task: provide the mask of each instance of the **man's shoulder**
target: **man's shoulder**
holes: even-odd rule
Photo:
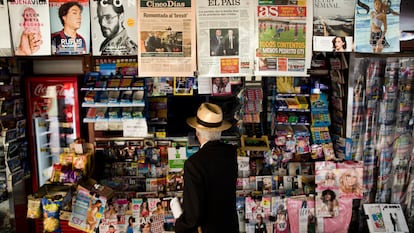
[[[62,33],[64,36],[63,31],[62,29],[61,31],[53,32],[51,35],[52,40],[54,38],[63,38]]]

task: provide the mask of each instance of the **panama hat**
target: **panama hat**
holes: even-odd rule
[[[231,127],[231,123],[227,121],[223,120],[223,116],[221,108],[218,105],[210,103],[202,103],[198,109],[197,112],[197,116],[193,117],[187,118],[187,124],[192,127],[194,128],[212,131],[223,131],[230,128]]]

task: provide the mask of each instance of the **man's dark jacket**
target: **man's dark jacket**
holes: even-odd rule
[[[236,212],[236,196],[237,164],[237,153],[235,147],[219,141],[212,141],[206,143],[199,151],[186,160],[184,167],[184,190],[183,213],[175,222],[175,233],[190,233],[197,232],[197,227],[200,225],[203,233],[239,233],[237,213]]]

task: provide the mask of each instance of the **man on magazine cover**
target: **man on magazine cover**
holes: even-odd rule
[[[52,33],[51,37],[52,45],[52,54],[86,54],[86,42],[84,38],[79,34],[77,32],[81,25],[82,15],[81,16],[83,8],[82,5],[74,1],[64,3],[60,6],[58,12],[60,20],[64,28],[60,31]]]
[[[189,118],[187,120],[188,125],[195,128],[197,138],[200,144],[200,149],[185,161],[184,168],[184,186],[182,207],[183,213],[175,220],[175,232],[179,233],[188,232],[198,232],[199,228],[204,233],[215,233],[219,232],[234,233],[239,232],[237,211],[236,208],[236,181],[238,173],[237,156],[236,148],[233,146],[220,141],[222,131],[229,129],[232,126],[230,122],[223,120],[223,115],[222,110],[218,105],[210,103],[202,103],[197,112],[197,116]]]
[[[102,0],[98,2],[97,12],[98,18],[102,34],[106,39],[101,43],[100,48],[101,55],[136,55],[137,53],[138,46],[129,36],[126,29],[123,24],[125,19],[124,8],[120,1],[114,2],[117,4],[114,4],[113,0]]]

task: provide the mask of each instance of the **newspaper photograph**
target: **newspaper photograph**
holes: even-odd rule
[[[284,5],[270,5],[259,1],[256,12],[257,16],[256,26],[257,36],[256,61],[255,75],[270,76],[280,75],[287,76],[306,76],[306,70],[310,67],[311,51],[311,46],[306,46],[311,44],[312,34],[312,2],[308,0],[290,1]]]
[[[238,1],[197,1],[197,43],[198,73],[199,77],[214,76],[244,76],[252,74],[254,58],[254,43],[251,36],[254,31],[254,11],[258,1],[246,0]]]
[[[147,0],[141,0],[138,9],[138,40],[140,44],[139,49],[139,60],[138,58],[139,75],[142,77],[154,76],[152,77],[163,76],[193,76],[196,69],[196,53],[195,30],[195,0],[179,0],[175,1],[161,0],[157,1]]]

